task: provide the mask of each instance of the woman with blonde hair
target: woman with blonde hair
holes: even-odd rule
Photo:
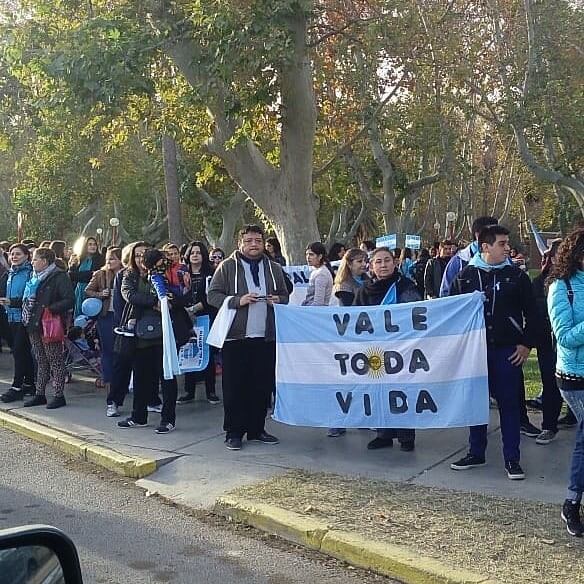
[[[345,253],[334,281],[333,293],[339,300],[340,306],[351,306],[358,291],[369,279],[366,272],[368,256],[367,252],[357,248],[351,248]]]
[[[102,301],[102,309],[97,321],[97,327],[102,354],[101,360],[103,380],[108,391],[112,380],[113,354],[113,346],[114,310],[112,298],[115,277],[122,267],[122,250],[116,247],[107,250],[104,266],[95,272],[85,290],[86,298],[96,298]]]
[[[367,252],[357,248],[351,248],[345,252],[340,264],[339,269],[334,280],[333,293],[338,299],[341,306],[351,306],[358,292],[366,282],[370,280],[366,273],[368,257]],[[329,437],[338,437],[346,433],[346,429],[342,428],[329,428],[327,435]]]

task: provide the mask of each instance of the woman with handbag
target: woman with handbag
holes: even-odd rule
[[[81,238],[75,245],[75,249],[80,246],[80,251],[71,255],[69,262],[69,275],[75,287],[75,303],[74,316],[76,317],[82,313],[82,304],[85,298],[85,290],[94,273],[104,265],[104,260],[100,253],[97,240],[92,236],[87,238]]]
[[[100,343],[103,381],[108,391],[110,387],[112,379],[113,353],[113,333],[114,323],[112,293],[115,277],[122,267],[120,248],[108,248],[104,266],[94,273],[85,291],[86,298],[99,298],[102,302],[102,310],[97,320],[97,327]]]
[[[218,311],[207,302],[207,288],[214,271],[209,259],[209,255],[206,246],[200,241],[192,241],[186,249],[184,257],[185,266],[183,279],[185,288],[188,288],[191,296],[191,305],[188,310],[192,317],[208,315],[211,324]],[[203,371],[198,372],[186,373],[184,386],[185,394],[178,398],[178,404],[184,404],[193,401],[195,397],[196,384],[200,381],[205,381],[206,398],[209,403],[213,405],[221,404],[221,400],[216,394],[216,374],[214,357],[217,351],[214,347],[210,347],[210,353],[208,365]]]
[[[122,298],[126,303],[118,331],[125,332],[117,336],[116,343],[120,346],[116,350],[132,358],[133,388],[133,407],[131,416],[117,423],[120,428],[130,428],[147,425],[148,404],[159,390],[160,352],[162,344],[162,333],[159,301],[157,295],[148,278],[148,273],[143,261],[145,252],[150,248],[145,242],[139,242],[130,249],[127,269],[123,274],[121,290]],[[144,335],[137,329],[148,331],[150,327],[152,335]]]
[[[22,312],[22,322],[28,333],[37,366],[36,391],[35,395],[24,403],[24,407],[46,405],[47,409],[56,409],[66,405],[64,390],[66,371],[63,347],[65,327],[64,321],[69,311],[73,309],[75,298],[73,288],[67,273],[56,266],[54,252],[47,248],[36,248],[32,258],[33,274],[26,284],[23,295]],[[47,384],[52,377],[54,396],[48,404],[45,394]]]
[[[22,323],[22,299],[26,285],[32,274],[32,267],[30,261],[30,253],[27,247],[21,244],[15,244],[10,247],[9,254],[11,267],[9,271],[0,278],[0,303],[5,307],[12,340],[12,350],[14,361],[14,374],[12,386],[9,390],[0,396],[0,402],[9,403],[22,399],[25,394],[35,393],[34,382],[34,367],[29,338],[25,328]]]

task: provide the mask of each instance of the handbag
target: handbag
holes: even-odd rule
[[[137,338],[145,340],[151,340],[162,339],[163,334],[162,329],[162,318],[159,312],[151,311],[146,311],[137,322],[135,331]]]
[[[44,344],[53,343],[62,343],[65,337],[63,322],[60,315],[52,313],[47,307],[43,311],[41,319],[42,331],[42,340]]]
[[[225,299],[219,310],[207,337],[207,344],[214,346],[218,348],[222,348],[226,339],[236,314],[237,310],[229,307],[228,304],[230,300],[234,296],[228,296]]]

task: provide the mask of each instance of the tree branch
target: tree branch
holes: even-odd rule
[[[358,132],[337,150],[324,166],[314,172],[313,177],[316,179],[323,175],[334,163],[339,158],[345,154],[356,142],[368,132],[370,125],[377,117],[381,112],[387,103],[394,97],[405,78],[406,74],[404,72],[390,93],[378,104],[368,120]]]

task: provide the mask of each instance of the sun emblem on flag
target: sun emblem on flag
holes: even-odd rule
[[[370,377],[378,378],[382,377],[383,373],[383,363],[384,359],[383,350],[377,347],[373,347],[366,350],[366,355],[368,359],[369,365],[369,369],[368,373]]]

